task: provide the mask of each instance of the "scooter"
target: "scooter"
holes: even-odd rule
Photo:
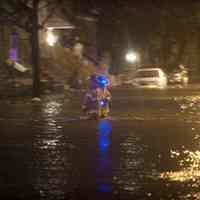
[[[109,101],[106,97],[105,99],[101,99],[99,102],[99,117],[104,118],[108,116],[110,111],[110,99]]]
[[[86,110],[83,110],[87,119],[95,119],[108,117],[110,110],[110,101],[108,99],[104,98],[104,99],[97,100],[96,102],[93,102],[93,106],[89,106],[84,109]],[[97,105],[94,105],[95,104]]]

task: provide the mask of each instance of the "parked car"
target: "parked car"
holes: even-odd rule
[[[146,68],[142,69],[138,69],[135,74],[133,82],[133,86],[140,88],[166,88],[167,86],[167,76],[161,68]]]
[[[182,86],[186,86],[188,85],[189,79],[187,70],[175,70],[174,72],[170,74],[168,80],[170,84],[181,84]]]

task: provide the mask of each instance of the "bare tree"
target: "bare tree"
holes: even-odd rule
[[[33,82],[33,97],[39,97],[40,95],[40,64],[39,62],[40,58],[39,43],[39,39],[38,34],[40,29],[42,29],[57,7],[59,5],[62,3],[62,0],[1,0],[0,3],[0,19],[6,22],[10,23],[14,26],[16,26],[24,30],[31,35],[32,60]],[[39,13],[42,9],[46,8],[49,7],[49,13],[43,21],[39,23]]]

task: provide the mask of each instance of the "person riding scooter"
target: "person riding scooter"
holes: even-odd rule
[[[93,116],[99,117],[103,117],[108,115],[109,111],[110,103],[111,99],[111,95],[107,88],[109,84],[109,83],[108,79],[104,76],[100,76],[92,75],[90,79],[90,83],[89,88],[84,97],[82,107],[83,112],[88,116],[94,117]]]
[[[100,89],[99,96],[99,117],[107,117],[110,111],[111,103],[111,93],[110,93],[108,88],[110,84],[110,83],[107,77],[103,75],[97,77],[97,81],[99,85]]]

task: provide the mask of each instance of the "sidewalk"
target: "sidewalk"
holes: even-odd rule
[[[32,98],[32,79],[28,78],[17,78],[15,79],[10,79],[6,81],[1,81],[0,88],[0,101],[1,99],[14,98]],[[66,86],[67,85],[63,84],[53,83],[47,80],[41,80],[41,85],[40,83],[41,91],[41,95],[46,95],[51,94],[51,95],[55,93],[55,95],[58,93],[64,93],[69,90]]]

